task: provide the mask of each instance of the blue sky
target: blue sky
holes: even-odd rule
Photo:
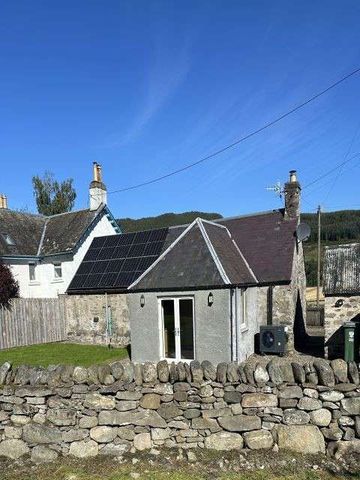
[[[0,191],[7,194],[11,208],[26,208],[35,212],[31,176],[51,170],[59,180],[72,176],[78,193],[76,208],[87,207],[92,162],[96,160],[103,165],[104,179],[110,192],[169,172],[197,160],[261,126],[360,66],[360,2],[356,0],[290,2],[286,1],[133,1],[106,0],[16,1],[4,0],[0,6]],[[357,75],[295,114],[241,145],[188,171],[156,184],[136,190],[109,195],[109,205],[116,217],[142,217],[170,211],[202,210],[231,215],[280,207],[282,203],[273,193],[266,191],[267,186],[287,179],[289,169],[297,169],[301,183],[305,186],[340,162],[360,152],[360,75]],[[303,211],[312,211],[320,202],[327,211],[342,208],[360,208],[359,188],[360,160],[359,155],[338,171],[303,191]]]

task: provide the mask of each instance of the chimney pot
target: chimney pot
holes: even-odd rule
[[[8,208],[7,199],[6,195],[2,194],[0,196],[0,209],[6,209]]]
[[[101,165],[96,162],[93,162],[93,180],[90,184],[89,195],[90,193],[90,210],[93,211],[97,210],[102,204],[107,204],[107,194],[106,187],[102,181],[102,172]]]
[[[289,180],[285,185],[284,189],[285,205],[285,219],[295,219],[300,220],[300,203],[301,187],[299,182],[298,182],[296,170],[291,170]]]
[[[297,171],[295,170],[290,170],[289,175],[290,173],[290,182],[293,183],[297,182]]]
[[[94,161],[93,164],[93,181],[99,181],[98,178],[98,166],[97,162]]]

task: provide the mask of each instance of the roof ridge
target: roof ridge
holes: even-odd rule
[[[203,221],[211,223],[220,223],[224,221],[233,220],[243,218],[253,217],[257,216],[266,215],[277,213],[282,213],[284,209],[282,208],[278,208],[280,209],[276,209],[245,214],[232,216],[228,217],[223,217],[211,220],[208,220],[201,217],[197,217],[199,218]],[[186,227],[190,224],[189,223],[185,224],[173,225],[166,228],[172,229],[177,228],[182,228]]]
[[[49,221],[49,218],[46,218],[44,224],[43,229],[40,240],[36,256],[40,256],[41,251],[43,244],[45,236],[46,230],[47,225]]]
[[[256,276],[253,271],[244,255],[234,239],[233,238],[230,231],[229,230],[226,226],[220,226],[224,228],[225,228],[226,231],[229,237],[239,254],[243,261],[244,261],[245,265],[252,276],[256,282],[257,284],[258,282],[258,280]],[[213,225],[215,226],[219,226],[211,222],[206,222]]]
[[[218,270],[220,275],[223,279],[224,283],[229,284],[231,283],[229,278],[217,254],[216,250],[211,241],[206,230],[205,226],[204,226],[201,218],[197,218],[196,221],[199,226],[199,228],[207,246],[210,253]],[[226,227],[225,228],[227,231]]]
[[[40,219],[45,219],[47,218],[45,215],[37,213],[30,212],[26,212],[10,209],[1,209],[2,214],[3,213],[5,212],[12,213],[20,215],[35,217],[39,218]]]
[[[238,215],[216,219],[213,220],[213,222],[219,222],[236,219],[243,218],[259,216],[272,214],[277,213],[283,213],[281,212],[285,209],[282,208],[278,208],[280,209],[275,209],[264,211],[257,212]]]
[[[164,252],[162,252],[159,256],[141,275],[131,284],[127,287],[127,290],[129,290],[137,284],[168,254],[176,245],[191,229],[197,222],[196,218],[167,248]]]
[[[87,211],[92,211],[88,208],[85,209],[73,210],[72,211],[64,212],[47,216],[44,216],[48,219],[51,219],[57,217],[70,214],[82,212]],[[96,212],[100,209],[100,207],[96,210],[93,211]]]

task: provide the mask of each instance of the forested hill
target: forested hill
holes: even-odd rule
[[[360,241],[360,210],[346,210],[342,211],[321,213],[321,241],[322,247],[326,245],[332,245],[344,243],[348,243]],[[311,228],[311,235],[308,241],[304,242],[304,247],[308,286],[314,286],[316,282],[317,256],[317,214],[302,214],[301,220],[309,224]],[[321,257],[323,258],[323,247]]]
[[[321,233],[322,246],[336,244],[360,241],[360,210],[343,210],[345,211],[330,212],[321,214],[321,222],[322,226]],[[191,223],[195,218],[199,217],[211,220],[223,217],[218,213],[208,213],[196,211],[175,214],[177,213],[166,213],[162,215],[137,219],[125,218],[117,220],[123,232],[131,232],[155,228],[159,228],[177,225],[181,225]],[[308,285],[312,286],[316,284],[317,252],[317,214],[310,214],[306,213],[302,215],[302,221],[308,223],[311,228],[311,235],[308,241],[304,242],[305,259]]]
[[[222,215],[215,213],[208,213],[196,211],[190,211],[192,212],[177,213],[167,213],[153,217],[148,217],[137,219],[125,218],[116,220],[123,232],[132,232],[144,230],[160,228],[178,225],[189,224],[198,217],[200,217],[208,220],[212,220],[222,218]]]

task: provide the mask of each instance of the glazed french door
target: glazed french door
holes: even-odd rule
[[[167,359],[176,361],[185,360],[185,361],[194,359],[194,302],[192,297],[181,297],[177,298],[166,298],[160,299],[160,318],[161,326],[160,333],[162,341],[161,343],[162,357]]]

